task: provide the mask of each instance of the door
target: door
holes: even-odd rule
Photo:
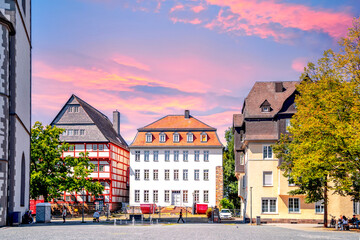
[[[181,202],[180,201],[181,197],[180,199],[181,194],[180,196],[180,191],[172,191],[172,205],[175,206],[180,206]]]

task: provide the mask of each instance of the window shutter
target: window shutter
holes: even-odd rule
[[[264,182],[263,181],[264,186],[271,186],[272,184],[272,172],[264,172],[263,175],[263,180]]]

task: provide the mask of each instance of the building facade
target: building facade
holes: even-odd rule
[[[186,110],[184,115],[168,115],[142,128],[138,129],[138,133],[130,146],[130,206],[140,206],[140,204],[152,203],[161,206],[183,206],[192,207],[194,203],[207,204],[210,206],[218,205],[223,196],[222,164],[223,160],[222,155],[223,147],[218,137],[215,129],[202,122],[190,115],[190,111]]]
[[[241,114],[235,114],[233,119],[234,135],[235,171],[238,181],[238,192],[241,199],[245,218],[252,218],[254,222],[255,216],[260,216],[262,221],[275,222],[318,223],[323,222],[324,205],[321,202],[306,204],[304,195],[298,195],[292,196],[288,192],[297,188],[283,176],[284,172],[280,170],[281,160],[276,158],[271,146],[279,140],[281,134],[288,134],[287,128],[290,124],[290,120],[296,111],[295,103],[296,87],[297,82],[256,82],[244,102]],[[329,198],[328,213],[339,217],[341,215],[352,216],[353,212],[353,202],[348,198],[329,194]]]
[[[29,207],[29,192],[30,146],[31,116],[31,0],[0,0],[0,82],[0,162],[0,226],[8,224],[15,220],[13,213],[20,213],[20,218]]]
[[[127,144],[120,134],[120,114],[117,110],[113,112],[113,123],[103,114],[93,107],[73,94],[50,125],[56,125],[57,127],[65,129],[64,133],[60,136],[60,140],[70,144],[70,146],[67,152],[63,152],[63,157],[68,156],[79,157],[81,152],[87,152],[91,162],[95,165],[94,172],[89,176],[94,181],[99,181],[105,188],[103,193],[99,198],[95,198],[88,193],[84,199],[86,202],[98,204],[100,208],[108,203],[111,209],[116,209],[129,202],[129,181],[128,177],[129,161],[129,149]],[[83,201],[83,195],[76,193],[71,193],[67,192],[56,202],[66,202],[71,203]]]

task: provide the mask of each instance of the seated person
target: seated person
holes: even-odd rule
[[[93,215],[94,221],[95,223],[95,221],[98,222],[99,222],[99,219],[100,215],[98,211],[95,211]]]
[[[343,215],[343,220],[342,225],[343,223],[343,229],[341,230],[351,230],[349,228],[349,224],[348,219],[344,216]]]
[[[355,228],[359,228],[359,222],[358,217],[357,219],[355,215],[354,214],[352,220],[351,218],[351,223],[355,226],[357,227]]]
[[[22,223],[24,224],[28,224],[33,222],[33,219],[31,215],[31,211],[26,211],[23,217],[22,218]]]

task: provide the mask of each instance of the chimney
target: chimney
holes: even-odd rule
[[[188,119],[190,118],[190,111],[189,110],[185,110],[185,118]]]
[[[283,92],[284,91],[283,84],[282,82],[276,82],[275,85],[275,92]]]
[[[120,135],[120,112],[116,110],[117,111],[113,111],[113,127],[118,135]]]

